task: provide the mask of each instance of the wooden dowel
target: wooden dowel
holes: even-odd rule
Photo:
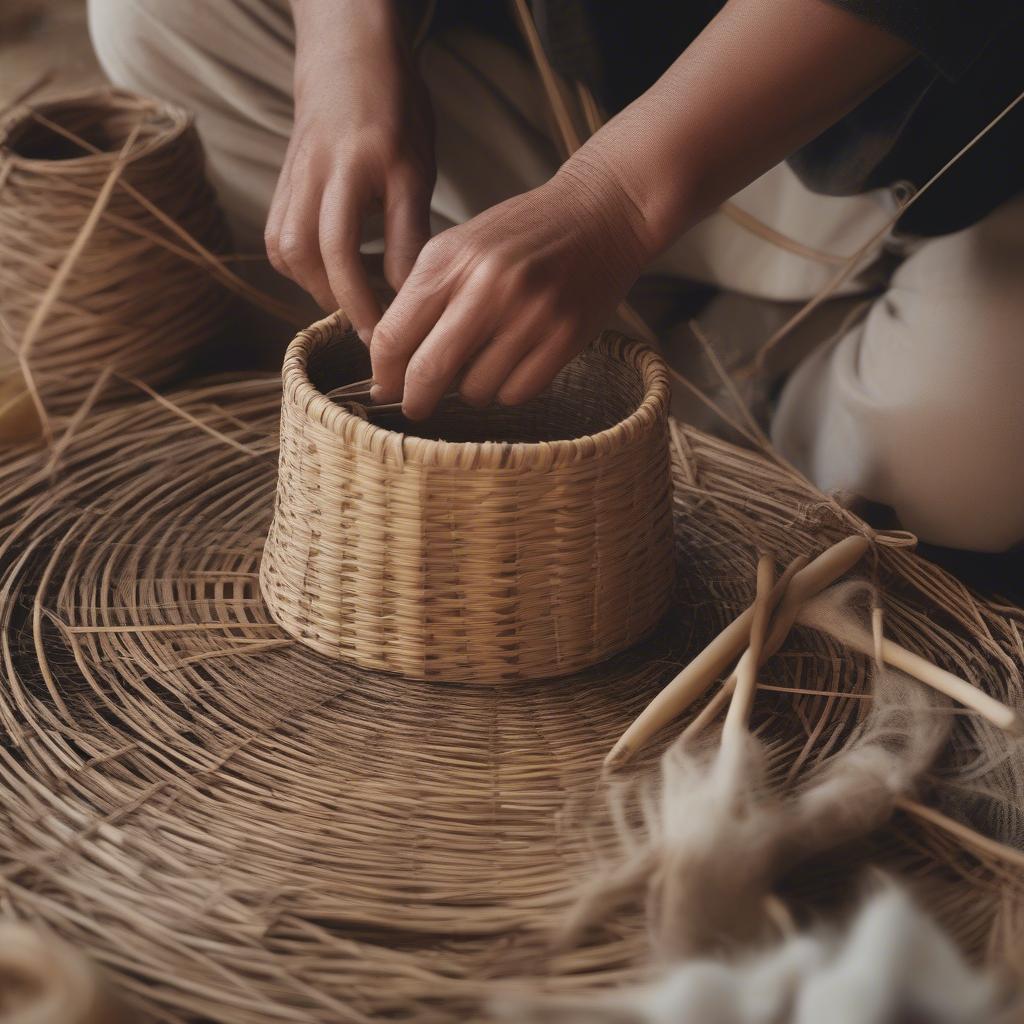
[[[757,569],[757,587],[749,643],[736,668],[737,680],[723,729],[723,743],[746,732],[755,691],[757,670],[760,664],[769,614],[770,596],[774,581],[774,557],[766,554],[760,558]]]
[[[680,714],[702,695],[733,659],[739,655],[748,642],[757,601],[726,627],[654,698],[628,728],[616,743],[605,760],[606,766],[612,767],[624,764],[661,728]],[[788,584],[807,563],[807,557],[800,556],[792,561],[770,594],[770,603],[772,607],[781,600]]]
[[[615,745],[605,761],[606,766],[615,767],[623,764],[661,727],[688,707],[705,692],[725,665],[742,650],[750,635],[754,606],[750,607],[689,664],[648,706]],[[778,651],[789,632],[802,605],[811,597],[833,583],[856,564],[868,549],[869,541],[861,535],[854,535],[832,545],[808,564],[805,557],[793,561],[771,592],[771,607],[778,606],[759,660],[759,666]],[[732,672],[710,703],[683,733],[693,737],[714,718],[731,695],[736,685],[736,673]]]
[[[944,694],[980,715],[1000,729],[1017,734],[1024,732],[1024,721],[1016,710],[999,701],[965,680],[945,670],[890,640],[883,637],[879,646],[882,660],[887,664]],[[847,646],[869,657],[875,656],[875,642],[859,635],[849,636],[830,629],[810,616],[806,622],[798,618],[801,623],[832,636]]]
[[[846,538],[825,550],[809,564],[794,575],[773,617],[768,637],[763,646],[760,665],[778,652],[792,628],[804,604],[853,568],[869,548],[869,541],[859,534]],[[736,670],[725,681],[730,690],[736,686]]]

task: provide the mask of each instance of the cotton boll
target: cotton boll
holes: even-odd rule
[[[680,967],[667,976],[660,986],[652,987],[649,993],[645,1020],[653,1024],[679,1024],[690,1021],[714,1024],[776,1024],[787,1019],[795,991],[801,979],[819,968],[824,960],[825,950],[821,943],[808,936],[798,936],[774,949],[736,965],[706,961],[697,961]]]
[[[891,1024],[912,1020],[917,1024],[1002,1024],[999,995],[995,984],[966,965],[953,945],[931,920],[918,910],[904,892],[892,885],[869,898],[844,933],[821,930],[790,937],[769,948],[737,960],[689,960],[672,967],[655,984],[568,1001],[540,996],[497,1007],[500,1018],[522,1024]]]
[[[980,1024],[993,1018],[996,1002],[994,984],[970,971],[950,941],[900,891],[890,888],[865,906],[829,967],[808,977],[797,998],[794,1024],[882,1024],[903,1020],[920,1021],[924,1024]]]

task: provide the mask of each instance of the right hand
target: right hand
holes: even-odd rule
[[[364,217],[379,204],[384,212],[384,274],[394,290],[401,288],[430,232],[429,207],[435,176],[432,117],[427,92],[419,77],[410,46],[391,0],[302,0],[293,4],[296,25],[295,112],[293,131],[271,205],[265,235],[268,256],[274,268],[303,287],[326,311],[341,307],[367,345],[381,312],[359,253]]]

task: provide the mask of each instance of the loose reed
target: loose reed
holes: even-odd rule
[[[209,253],[226,253],[229,235],[204,171],[204,155],[190,115],[176,107],[115,90],[100,90],[13,110],[0,128],[0,306],[3,310],[1,366],[6,360],[8,376],[20,370],[46,427],[49,414],[68,414],[82,401],[104,366],[157,385],[167,382],[180,373],[196,353],[211,344],[223,327],[229,294],[196,251],[182,242],[182,232]]]
[[[422,678],[483,682],[564,675],[608,658],[649,634],[667,609],[673,578],[667,422],[668,378],[663,362],[650,349],[608,333],[561,372],[549,390],[523,407],[475,410],[450,397],[426,424],[407,423],[392,410],[368,408],[356,412],[329,399],[364,385],[366,350],[335,315],[300,333],[285,358],[278,502],[261,570],[262,592],[274,617],[293,636],[319,652],[367,667]]]

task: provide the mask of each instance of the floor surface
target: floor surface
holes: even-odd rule
[[[83,89],[102,84],[104,79],[93,53],[87,32],[85,0],[3,0],[0,4],[0,111],[6,108],[45,74],[50,73],[53,78],[32,94],[35,98],[51,96],[63,92]]]

